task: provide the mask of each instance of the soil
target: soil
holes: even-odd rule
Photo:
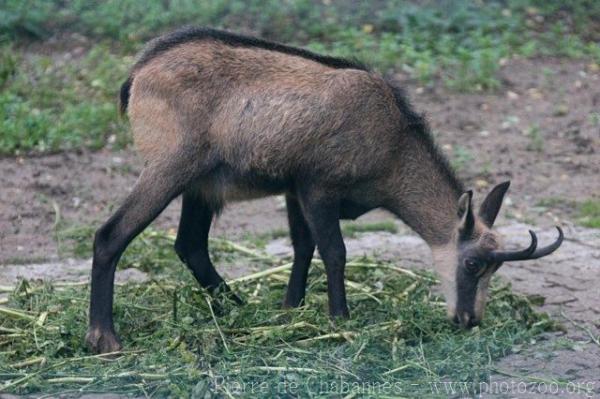
[[[578,227],[574,203],[591,198],[600,199],[600,75],[596,66],[575,61],[553,59],[511,60],[501,70],[503,89],[495,94],[460,94],[449,92],[438,85],[424,88],[398,75],[418,111],[425,112],[438,143],[459,168],[459,174],[476,192],[476,201],[496,183],[510,179],[512,184],[498,224],[509,246],[519,246],[528,241],[527,229],[534,225],[544,243],[556,235],[551,226],[557,224],[564,226],[567,239],[557,254],[545,259],[503,267],[498,274],[511,282],[517,292],[545,296],[545,303],[541,308],[563,322],[567,332],[549,335],[499,362],[493,382],[529,381],[525,377],[541,376],[588,384],[596,395],[600,395],[600,292],[600,230]],[[78,280],[90,263],[61,258],[55,239],[55,226],[91,224],[99,226],[127,194],[142,166],[131,150],[105,152],[73,152],[43,156],[0,159],[0,285],[11,284],[18,273],[52,279]],[[282,200],[275,197],[230,205],[216,222],[212,233],[232,239],[240,238],[249,233],[263,233],[287,227]],[[424,243],[398,221],[399,234],[378,232],[361,234],[346,242],[350,254],[373,253],[401,262],[405,267],[431,267],[430,255]],[[161,228],[174,229],[177,225],[180,202],[176,199],[153,224]],[[278,239],[269,243],[266,250],[280,254],[290,253],[289,239]],[[513,392],[492,392],[490,396],[513,397],[545,396],[548,392]],[[388,220],[393,217],[382,211],[374,211],[360,220]],[[223,273],[232,276],[246,271],[241,268]],[[565,335],[576,343],[569,346],[563,343]],[[567,397],[564,389],[556,396]],[[581,392],[573,397],[587,397]],[[540,206],[543,201],[552,206]],[[57,268],[64,271],[54,275]]]

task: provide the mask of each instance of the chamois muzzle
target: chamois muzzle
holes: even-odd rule
[[[556,225],[559,235],[555,242],[545,247],[537,248],[537,236],[533,231],[529,230],[531,237],[531,243],[528,248],[517,251],[495,251],[491,253],[491,258],[494,262],[499,264],[503,262],[511,261],[528,260],[537,259],[548,255],[554,252],[562,243],[564,237],[562,229]]]

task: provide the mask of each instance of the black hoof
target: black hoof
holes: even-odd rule
[[[86,335],[85,340],[86,345],[93,353],[102,354],[120,351],[122,347],[119,339],[113,331],[109,329],[103,330],[99,328],[94,328],[90,327]]]

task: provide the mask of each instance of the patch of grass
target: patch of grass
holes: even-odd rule
[[[246,397],[301,396],[307,397],[344,396],[353,392],[359,396],[431,396],[431,381],[466,381],[474,395],[479,383],[488,381],[493,368],[492,361],[533,340],[537,334],[553,328],[553,322],[546,316],[534,312],[527,298],[512,293],[508,286],[494,285],[484,325],[469,332],[458,331],[446,321],[444,305],[430,290],[435,281],[431,274],[406,270],[397,265],[366,258],[349,260],[347,271],[348,298],[353,316],[348,320],[331,323],[326,312],[326,283],[322,264],[316,260],[311,271],[306,307],[294,310],[281,310],[280,305],[290,265],[284,260],[270,257],[253,248],[221,240],[215,251],[221,256],[272,268],[230,282],[233,288],[244,296],[248,303],[240,308],[221,302],[225,315],[217,318],[212,316],[210,306],[215,306],[170,252],[173,235],[154,232],[146,237],[156,241],[138,240],[139,250],[154,252],[147,269],[153,270],[162,263],[173,263],[171,272],[154,276],[150,282],[116,287],[115,320],[126,350],[111,359],[90,355],[82,345],[86,327],[89,290],[88,285],[48,284],[38,285],[24,280],[12,291],[9,302],[0,308],[0,390],[14,394],[106,392],[135,395],[187,397],[234,396]]]
[[[0,49],[0,87],[4,86],[6,82],[16,74],[18,69],[18,58],[11,47],[4,47]]]
[[[97,222],[97,227],[76,224],[68,226],[64,225],[58,226],[55,236],[59,249],[59,253],[63,256],[73,256],[79,258],[88,258],[92,256],[92,249],[94,230],[102,224]],[[151,229],[147,229],[127,249],[120,263],[124,267],[139,267],[143,264],[151,261],[152,257],[157,255],[152,252],[153,247],[161,248],[161,235]],[[348,237],[356,237],[358,233],[373,232],[381,232],[398,233],[397,225],[392,221],[386,221],[365,223],[361,222],[343,221],[341,225],[343,236]],[[286,238],[290,235],[288,229],[277,229],[261,234],[247,234],[243,239],[254,247],[264,249],[269,241],[280,238]],[[218,244],[222,238],[211,238],[212,242]],[[214,251],[213,258],[222,255],[219,251]],[[158,259],[163,258],[160,253]]]
[[[557,197],[549,197],[538,201],[536,205],[545,209],[561,210],[572,216],[577,223],[583,226],[593,228],[600,228],[600,201],[596,199],[589,199],[582,201],[578,201]]]
[[[111,54],[106,47],[98,46],[82,58],[75,60],[68,58],[58,60],[38,55],[23,56],[9,47],[5,47],[0,50],[3,56],[0,62],[0,132],[0,153],[44,152],[84,147],[99,148],[105,146],[109,138],[114,142],[114,147],[121,147],[129,142],[124,123],[118,119],[116,105],[118,86],[115,82],[125,76],[127,66],[122,58]]]
[[[492,174],[492,162],[488,160],[484,162],[481,168],[481,172],[480,173],[482,177],[490,177]]]
[[[500,88],[500,82],[497,78],[496,74],[500,67],[500,59],[506,54],[490,45],[492,47],[487,47],[474,51],[464,48],[459,48],[454,55],[455,58],[447,58],[448,67],[445,73],[445,81],[447,86],[458,91],[473,91],[494,90]]]
[[[377,4],[296,0],[283,2],[272,0],[234,0],[147,2],[136,0],[111,0],[100,2],[68,2],[53,0],[31,5],[23,1],[7,0],[3,8],[0,35],[13,40],[30,37],[45,38],[57,31],[73,31],[96,38],[117,41],[127,48],[133,48],[162,31],[186,24],[207,25],[251,31],[265,37],[282,41],[321,46],[339,54],[352,55],[372,62],[383,69],[396,66],[406,66],[413,76],[426,80],[454,65],[459,71],[451,71],[450,83],[471,90],[495,87],[498,83],[493,76],[500,58],[510,55],[560,54],[575,57],[600,55],[595,35],[596,17],[600,18],[600,6],[592,1],[578,0],[566,5],[560,1],[514,0],[505,3],[496,1],[473,2],[466,0],[445,2],[384,1]]]
[[[395,222],[390,220],[391,221],[369,222],[370,223],[347,221],[342,223],[342,227],[341,225],[342,232],[345,237],[355,237],[358,233],[373,232],[388,232],[394,234],[398,232],[398,228]]]
[[[289,237],[289,230],[284,228],[282,229],[274,229],[265,233],[255,234],[250,233],[246,234],[242,237],[244,241],[248,241],[254,246],[258,248],[264,249],[267,244],[271,241],[276,239]]]
[[[600,228],[600,200],[594,199],[590,199],[583,202],[579,205],[579,223],[587,227],[594,228]]]
[[[174,240],[174,235],[159,234],[154,229],[147,229],[134,239],[123,254],[119,262],[119,269],[136,268],[149,273],[159,273],[181,264],[175,253],[173,246]],[[94,233],[101,224],[99,222],[96,226],[84,225],[59,226],[55,234],[61,256],[71,256],[84,259],[93,257],[93,249]],[[227,252],[222,253],[217,250],[212,257],[215,261],[221,260]],[[220,248],[217,241],[216,249]]]
[[[574,202],[564,198],[558,197],[548,197],[542,199],[538,201],[536,205],[540,207],[551,208],[558,207],[573,206]]]
[[[474,159],[473,153],[466,148],[462,146],[456,146],[453,151],[450,161],[452,167],[459,173],[467,169],[471,163]]]
[[[544,139],[541,130],[538,125],[534,125],[529,127],[526,132],[526,134],[529,139],[529,143],[526,148],[531,151],[542,152],[544,147]]]
[[[586,0],[578,0],[565,4],[556,0],[545,2],[539,0],[424,2],[405,1],[359,2],[328,2],[317,0],[291,0],[283,2],[272,0],[219,0],[203,1],[185,0],[154,2],[135,0],[111,0],[98,2],[50,0],[42,2],[38,1],[4,0],[0,9],[0,44],[5,43],[0,52],[0,130],[0,153],[11,154],[33,151],[42,152],[83,147],[99,148],[114,141],[117,147],[127,144],[129,140],[115,110],[116,94],[133,59],[113,54],[110,50],[131,55],[149,39],[163,32],[186,24],[211,26],[256,34],[266,38],[307,47],[317,51],[362,60],[383,72],[403,71],[422,85],[432,85],[438,81],[455,90],[464,91],[496,90],[501,83],[497,76],[503,60],[516,56],[556,55],[575,58],[588,58],[600,63],[600,46],[597,38],[600,3]],[[61,33],[77,33],[99,43],[85,60],[71,59],[67,62],[23,53],[31,41],[59,37]]]
[[[134,267],[146,272],[155,273],[165,271],[170,267],[182,263],[175,256],[173,245],[176,236],[175,233],[162,233],[150,228],[148,228],[130,243],[119,262],[119,267],[123,269]],[[95,230],[103,224],[99,222],[94,225],[83,225],[75,224],[69,225],[61,224],[56,228],[55,235],[59,250],[59,254],[63,257],[89,258],[93,256],[93,243]],[[263,234],[248,234],[242,239],[254,248],[263,249],[270,240],[287,237],[289,233],[286,229],[277,229]],[[230,252],[222,237],[211,237],[209,248],[212,260],[216,263],[232,261],[236,258],[229,256]]]
[[[91,225],[82,225],[76,224],[68,225],[63,222],[61,222],[55,229],[54,237],[57,243],[59,253],[62,257],[71,256],[78,258],[90,258],[92,255],[92,249],[94,233],[96,228]],[[97,225],[99,228],[100,224]]]

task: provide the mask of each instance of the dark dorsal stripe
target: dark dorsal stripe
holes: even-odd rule
[[[141,67],[159,55],[172,48],[182,44],[194,41],[209,39],[215,40],[230,46],[239,47],[253,47],[282,53],[300,57],[312,60],[330,67],[344,69],[342,68],[365,70],[369,70],[366,66],[358,62],[345,59],[321,55],[310,51],[273,42],[249,36],[241,35],[225,31],[208,28],[198,27],[185,27],[157,38],[151,41],[147,46],[136,63],[134,69]]]

